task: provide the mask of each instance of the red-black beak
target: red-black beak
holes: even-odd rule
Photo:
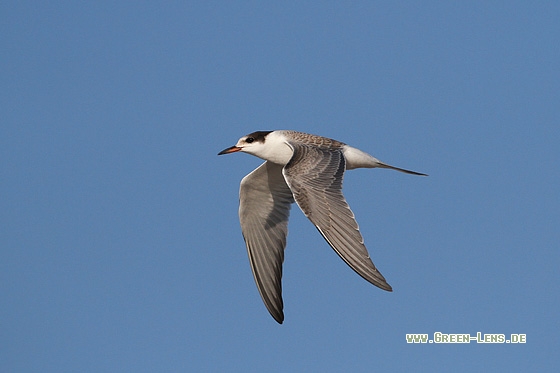
[[[218,155],[228,154],[240,151],[242,148],[241,147],[233,146],[228,148],[227,148],[218,153]]]

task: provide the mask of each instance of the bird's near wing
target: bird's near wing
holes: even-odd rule
[[[290,161],[283,169],[283,173],[297,203],[303,212],[312,222],[330,245],[345,262],[362,277],[374,285],[390,292],[392,289],[370,259],[354,215],[342,194],[342,184],[345,167],[345,159],[341,150],[335,149],[326,149],[298,144],[289,144],[293,147],[294,153]]]
[[[282,174],[282,166],[267,161],[243,178],[240,187],[240,197],[239,216],[242,229],[254,278],[261,296],[269,312],[278,323],[282,323],[284,319],[281,282],[284,251],[286,245],[287,229],[290,207],[294,201],[291,191],[287,185]]]

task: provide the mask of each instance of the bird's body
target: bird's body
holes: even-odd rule
[[[344,170],[359,168],[388,168],[415,175],[423,174],[391,166],[358,149],[328,138],[294,131],[279,130],[255,132],[241,138],[236,145],[221,151],[219,155],[242,151],[266,160],[263,164],[242,179],[240,187],[240,198],[239,217],[254,277],[264,303],[277,322],[282,323],[284,318],[281,291],[282,266],[287,234],[287,226],[291,204],[295,201],[303,212],[312,222],[330,245],[345,262],[362,277],[376,286],[388,291],[392,289],[370,259],[355,219],[342,193],[342,183]]]

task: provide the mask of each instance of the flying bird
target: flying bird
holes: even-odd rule
[[[393,291],[370,258],[354,216],[342,193],[342,183],[345,170],[360,168],[387,168],[415,175],[427,175],[389,165],[358,149],[329,138],[288,130],[257,131],[240,138],[237,144],[221,151],[218,155],[243,152],[253,155],[266,161],[242,179],[240,186],[240,196],[239,217],[253,275],[264,304],[274,319],[281,324],[284,319],[281,281],[290,207],[295,202],[336,252],[353,270],[370,283],[386,291]]]

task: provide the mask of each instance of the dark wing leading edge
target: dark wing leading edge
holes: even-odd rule
[[[293,147],[294,153],[290,161],[284,168],[283,173],[296,202],[304,213],[317,228],[329,244],[346,263],[362,277],[377,287],[389,291],[393,290],[372,262],[365,246],[353,213],[349,207],[342,193],[342,184],[345,167],[345,159],[340,149],[327,149],[299,144],[289,144]]]
[[[282,174],[282,166],[267,161],[242,179],[240,187],[240,197],[239,216],[242,230],[245,241],[254,278],[262,298],[268,310],[277,322],[282,323],[284,319],[281,282],[284,251],[286,245],[287,229],[290,208],[294,200],[291,192]]]

